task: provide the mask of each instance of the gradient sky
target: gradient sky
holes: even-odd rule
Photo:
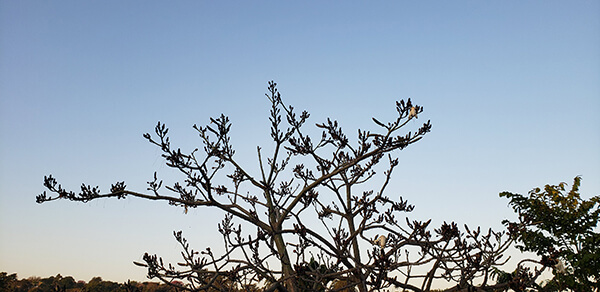
[[[60,201],[36,205],[35,196],[43,192],[43,176],[53,174],[64,187],[77,190],[83,181],[107,191],[112,183],[123,179],[132,190],[144,190],[155,169],[164,178],[177,178],[176,173],[164,166],[159,151],[142,138],[159,120],[171,128],[173,144],[189,151],[201,143],[190,126],[207,124],[210,116],[229,115],[233,124],[233,143],[246,166],[256,167],[256,145],[270,146],[267,115],[269,104],[264,96],[268,80],[276,80],[286,102],[311,113],[311,126],[329,117],[338,120],[351,138],[358,128],[374,129],[371,118],[394,119],[394,101],[409,97],[426,108],[418,121],[432,120],[433,130],[421,141],[398,154],[400,164],[388,193],[392,197],[402,196],[417,206],[412,217],[501,228],[500,220],[513,216],[505,201],[497,196],[502,191],[525,193],[535,187],[583,177],[581,192],[586,198],[600,193],[600,1],[168,1],[0,1],[0,271],[18,273],[19,277],[65,275],[85,280],[98,275],[113,281],[144,280],[146,270],[133,265],[146,251],[164,256],[167,261],[178,262],[180,250],[172,236],[172,230],[182,230],[197,250],[215,244],[216,226],[222,215],[214,210],[196,209],[184,215],[182,209],[138,199],[92,201],[88,204]]]

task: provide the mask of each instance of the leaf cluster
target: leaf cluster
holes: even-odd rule
[[[503,221],[512,236],[518,240],[520,250],[533,252],[540,256],[540,264],[553,270],[554,277],[552,285],[557,285],[563,289],[571,289],[575,291],[580,291],[592,288],[599,289],[600,261],[600,235],[597,231],[597,226],[600,219],[600,196],[596,196],[586,200],[581,198],[579,191],[581,177],[574,178],[571,189],[567,190],[565,182],[557,185],[547,185],[543,188],[535,188],[526,195],[504,192],[499,196],[509,198],[509,204],[518,215],[518,221],[512,222],[508,220]]]

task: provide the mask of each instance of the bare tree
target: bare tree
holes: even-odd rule
[[[107,193],[101,193],[99,188],[83,184],[80,192],[67,191],[51,176],[44,177],[44,185],[53,195],[45,192],[37,197],[38,203],[60,199],[87,202],[94,199],[131,196],[151,200],[164,201],[183,208],[210,207],[223,210],[224,218],[218,227],[223,237],[224,253],[216,255],[210,247],[200,251],[193,250],[180,232],[175,232],[175,237],[182,247],[183,261],[175,265],[163,263],[162,258],[146,253],[143,258],[145,263],[135,263],[148,268],[148,276],[169,283],[175,280],[186,281],[185,291],[248,291],[255,289],[270,291],[377,291],[391,287],[414,291],[430,291],[435,280],[450,281],[453,291],[481,289],[504,289],[509,284],[492,284],[493,270],[505,263],[501,256],[511,243],[502,232],[471,230],[460,231],[455,223],[444,223],[438,228],[430,228],[430,221],[411,221],[397,216],[411,211],[414,207],[401,197],[396,200],[385,195],[394,170],[399,164],[394,154],[423,138],[432,129],[429,120],[414,131],[402,132],[405,126],[423,112],[423,107],[413,104],[411,100],[396,102],[397,119],[385,123],[372,118],[379,130],[375,133],[358,129],[357,141],[352,144],[336,121],[330,120],[316,124],[322,135],[312,138],[304,128],[310,115],[305,111],[298,114],[293,107],[284,104],[274,82],[269,82],[267,97],[271,105],[269,120],[273,151],[268,157],[257,147],[259,175],[254,176],[248,167],[238,163],[229,135],[231,126],[228,117],[222,115],[203,127],[194,126],[204,145],[188,154],[172,147],[168,137],[168,128],[159,122],[153,135],[145,134],[147,140],[161,149],[167,166],[178,169],[183,175],[183,180],[172,185],[164,185],[155,172],[146,192],[128,190],[124,182],[116,182]],[[375,174],[380,167],[385,169],[380,177]]]

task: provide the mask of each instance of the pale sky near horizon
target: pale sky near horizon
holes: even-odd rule
[[[497,193],[504,191],[524,193],[535,187],[583,177],[581,192],[585,198],[600,194],[600,1],[168,1],[0,1],[0,271],[18,273],[19,277],[67,275],[86,281],[97,275],[112,281],[145,280],[146,270],[132,265],[146,252],[157,253],[170,262],[178,262],[180,250],[171,233],[181,229],[196,249],[219,244],[214,238],[222,213],[198,208],[185,215],[180,208],[133,198],[122,200],[99,200],[84,204],[65,201],[35,204],[35,196],[44,191],[43,176],[53,174],[65,188],[77,190],[83,181],[108,191],[111,183],[124,180],[131,189],[144,191],[155,170],[164,177],[177,177],[164,164],[157,149],[145,141],[141,134],[152,131],[157,121],[168,124],[174,145],[190,150],[201,144],[191,125],[205,125],[211,116],[228,115],[233,123],[233,144],[248,167],[256,167],[256,145],[269,145],[268,102],[264,96],[269,79],[278,82],[284,101],[311,113],[310,126],[327,118],[338,119],[350,138],[355,138],[356,128],[375,129],[370,117],[386,120],[394,118],[394,101],[408,97],[426,109],[417,122],[432,121],[433,129],[424,139],[397,154],[401,162],[388,196],[401,196],[417,206],[413,217],[501,228],[500,222],[513,214]]]

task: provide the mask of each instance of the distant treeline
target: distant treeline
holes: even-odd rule
[[[19,280],[16,273],[10,274],[6,272],[0,272],[0,291],[47,292],[96,292],[121,291],[126,292],[130,291],[145,292],[153,292],[157,291],[166,292],[182,291],[176,287],[161,283],[151,282],[143,282],[129,281],[125,283],[120,283],[104,280],[100,277],[94,277],[89,282],[81,281],[76,281],[73,277],[69,276],[64,277],[59,274],[55,276],[51,276],[47,278],[31,277]],[[176,282],[175,285],[180,284]]]

